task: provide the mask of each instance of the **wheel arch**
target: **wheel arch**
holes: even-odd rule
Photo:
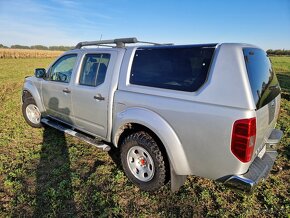
[[[41,98],[39,93],[37,89],[32,83],[31,81],[26,81],[23,88],[22,92],[22,96],[21,97],[22,103],[24,102],[25,98],[30,98],[31,96],[34,100],[40,111],[40,112],[44,112],[45,111],[45,107],[44,109]]]
[[[188,163],[183,147],[174,129],[170,126],[166,120],[156,113],[150,110],[143,108],[130,108],[119,113],[115,116],[114,123],[114,127],[112,133],[112,141],[115,146],[118,147],[123,139],[129,134],[137,130],[141,130],[148,131],[157,141],[158,139],[160,143],[164,148],[169,162],[176,174],[181,175],[187,175],[190,173],[190,169]]]

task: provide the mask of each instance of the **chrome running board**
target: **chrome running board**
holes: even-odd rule
[[[41,124],[42,123],[58,130],[72,136],[77,138],[90,144],[96,147],[105,151],[109,151],[111,148],[111,147],[100,140],[96,140],[96,138],[91,137],[79,131],[71,129],[71,128],[64,124],[55,120],[46,118],[42,118],[41,120]]]

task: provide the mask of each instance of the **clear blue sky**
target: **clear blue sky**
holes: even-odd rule
[[[75,45],[78,41],[98,40],[101,35],[105,39],[136,36],[141,41],[172,42],[176,44],[219,42],[244,42],[254,44],[266,49],[273,48],[290,49],[290,0],[171,0],[90,0],[77,1],[71,0],[0,0],[0,43],[9,46],[14,44],[29,45],[41,44],[46,46],[55,45]]]

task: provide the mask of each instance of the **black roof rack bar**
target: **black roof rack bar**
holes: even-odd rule
[[[75,49],[79,49],[84,46],[91,46],[96,45],[105,46],[108,44],[116,44],[116,47],[121,48],[125,47],[125,44],[128,43],[143,43],[157,45],[163,45],[161,44],[152,42],[138,41],[136,37],[131,37],[133,38],[123,38],[108,40],[90,41],[81,42],[76,45],[75,48]],[[171,44],[164,44],[167,45],[173,45]]]

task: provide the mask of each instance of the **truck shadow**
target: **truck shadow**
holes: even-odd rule
[[[76,212],[76,208],[73,193],[71,176],[70,161],[68,147],[64,133],[49,127],[45,126],[43,133],[43,141],[40,156],[40,161],[37,167],[36,178],[36,207],[34,213],[34,217],[44,217],[53,215],[55,217],[72,217]],[[58,105],[58,99],[52,97],[50,104]],[[59,109],[66,113],[64,114],[69,114],[69,108],[64,109]]]
[[[43,134],[43,142],[41,150],[40,159],[37,169],[36,178],[37,182],[36,191],[36,209],[34,215],[36,217],[42,217],[49,214],[53,214],[61,217],[70,215],[75,214],[76,210],[73,195],[72,184],[71,179],[70,162],[68,150],[64,134],[58,131],[45,126]]]
[[[123,171],[121,160],[120,153],[120,148],[117,148],[113,145],[111,145],[111,149],[108,153],[108,154],[113,162],[114,162],[117,169]]]
[[[72,179],[72,170],[69,151],[69,144],[66,140],[65,133],[50,127],[44,125],[42,146],[40,153],[40,159],[36,173],[36,204],[33,217],[75,217],[78,213],[93,217],[99,216],[110,207],[115,204],[110,197],[109,198],[104,190],[111,181],[104,180],[104,185],[101,181],[91,183],[90,179],[94,178],[93,174],[97,172],[99,166],[104,166],[105,162],[101,160],[96,160],[88,167],[83,161],[77,160],[80,165],[84,164],[83,168],[79,174],[79,178],[83,184],[86,184],[81,192],[81,200],[78,205],[76,203],[74,199],[74,194]],[[56,98],[51,98],[49,102],[50,107],[64,115],[69,115],[71,111],[67,108],[59,108],[59,100]],[[116,148],[114,148],[108,153],[119,168],[120,166],[120,159]],[[107,196],[105,201],[103,196]]]

